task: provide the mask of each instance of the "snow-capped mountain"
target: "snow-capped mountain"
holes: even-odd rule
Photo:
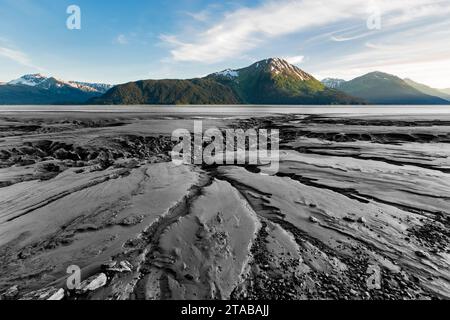
[[[308,73],[280,58],[269,58],[240,69],[228,69],[214,73],[202,78],[179,80],[144,80],[116,86],[103,95],[90,101],[93,104],[360,104],[362,100],[354,98],[337,91],[326,88],[323,84]]]
[[[236,70],[232,69],[227,69],[220,72],[217,72],[209,76],[221,77],[231,79],[229,80],[238,78],[242,74],[250,72],[253,73],[264,72],[272,74],[274,76],[288,76],[301,81],[307,81],[315,79],[309,74],[297,67],[280,58],[270,58],[255,63],[248,67]]]
[[[266,67],[270,69],[270,72],[276,75],[280,75],[280,74],[293,77],[299,79],[297,80],[306,81],[315,80],[313,76],[305,72],[296,66],[291,64],[284,59],[276,58],[271,58],[256,63],[255,65],[258,69],[261,65]]]
[[[283,59],[274,57],[262,60],[254,63],[247,67],[239,69],[229,69],[210,75],[206,78],[213,79],[221,84],[232,88],[237,94],[242,103],[261,104],[346,104],[350,103],[357,104],[361,102],[346,95],[326,88],[323,84],[308,73],[296,66]]]
[[[72,86],[82,90],[99,92],[103,93],[107,91],[113,87],[113,85],[100,83],[91,83],[83,82],[69,81],[68,84],[72,85]]]
[[[61,88],[66,86],[78,89],[82,91],[89,92],[95,92],[104,93],[114,86],[107,84],[95,83],[91,83],[72,81],[66,81],[57,79],[53,77],[48,77],[41,74],[28,74],[30,75],[25,75],[17,79],[11,81],[6,84],[11,85],[20,85],[27,86],[36,87],[44,89],[49,90],[53,88]]]
[[[19,85],[32,86],[36,86],[40,84],[48,78],[40,74],[31,74],[29,75],[25,75],[17,79],[11,81],[6,84],[13,85]]]
[[[90,99],[99,96],[103,94],[113,87],[112,85],[96,83],[89,83],[73,81],[66,81],[57,79],[53,77],[48,77],[41,74],[28,74],[0,86],[0,104],[74,104],[85,103]]]

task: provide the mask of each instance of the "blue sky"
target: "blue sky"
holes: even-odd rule
[[[239,68],[268,57],[282,57],[320,79],[327,77],[350,79],[368,72],[378,70],[409,78],[436,87],[450,87],[450,0],[347,0],[331,1],[309,0],[280,0],[214,1],[192,0],[167,1],[137,0],[0,0],[0,81],[8,81],[27,73],[41,73],[68,80],[120,83],[141,79],[184,78],[196,77],[227,68]],[[81,8],[81,30],[70,30],[65,26],[68,15],[65,11],[70,4]]]

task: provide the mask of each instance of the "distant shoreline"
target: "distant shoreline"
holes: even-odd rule
[[[171,105],[110,105],[106,106],[92,105],[4,105],[0,107],[0,114],[15,113],[19,113],[23,112],[30,113],[74,113],[78,112],[83,113],[142,113],[146,114],[150,113],[159,114],[200,114],[219,115],[224,114],[228,115],[239,114],[259,115],[270,114],[350,114],[358,115],[360,114],[387,115],[400,115],[446,114],[450,114],[450,107],[446,106],[427,105],[401,105],[397,106],[377,105],[357,105],[353,106],[343,105],[324,106],[318,105],[314,106],[304,105],[181,105],[177,106]]]

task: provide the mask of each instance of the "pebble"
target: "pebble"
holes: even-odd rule
[[[117,261],[110,261],[112,262],[108,262],[101,265],[102,269],[106,270],[110,270],[110,269],[115,267],[117,265]]]
[[[360,217],[358,220],[358,223],[363,223],[363,224],[367,223],[367,221],[364,217]]]
[[[316,218],[311,216],[310,219],[309,217],[310,222],[315,223],[319,223],[319,220]]]
[[[91,277],[84,281],[80,284],[80,288],[77,290],[81,293],[85,293],[90,291],[94,291],[106,285],[107,281],[107,277],[104,273],[100,273]]]

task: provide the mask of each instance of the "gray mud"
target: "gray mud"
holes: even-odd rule
[[[450,299],[449,213],[450,209],[450,120],[449,115],[395,116],[354,116],[280,115],[203,118],[203,127],[280,129],[280,168],[275,176],[261,175],[259,166],[177,166],[171,163],[170,152],[174,145],[169,135],[176,128],[191,128],[195,117],[116,113],[40,113],[9,113],[0,118],[0,298],[5,299],[233,299],[249,300],[266,299],[286,300],[325,299]],[[77,289],[66,288],[67,268],[73,265],[81,267],[84,283]]]

